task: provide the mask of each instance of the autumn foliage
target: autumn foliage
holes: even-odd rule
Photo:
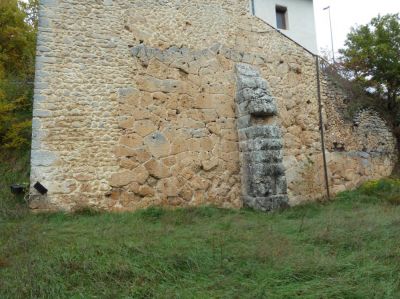
[[[37,24],[38,1],[34,0],[29,2],[24,2],[16,0],[1,0],[0,3],[0,148],[3,152],[6,149],[19,149],[28,147],[30,143],[31,129],[31,119],[34,73],[34,64]]]

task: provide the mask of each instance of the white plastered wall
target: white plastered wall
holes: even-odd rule
[[[287,12],[288,30],[281,30],[281,32],[297,42],[311,52],[316,53],[317,49],[316,35],[313,2],[312,0],[253,0],[254,10],[255,15],[276,28],[276,6],[282,6],[287,8]]]

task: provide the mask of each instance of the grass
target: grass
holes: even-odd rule
[[[334,202],[309,204],[281,212],[267,214],[246,210],[237,211],[206,207],[191,209],[168,210],[152,208],[134,213],[111,214],[85,209],[73,214],[44,214],[40,215],[9,213],[0,220],[0,298],[400,298],[400,191],[400,181],[387,179],[368,183],[355,191],[342,193]],[[14,179],[9,177],[7,184]]]
[[[27,210],[24,203],[24,195],[16,197],[10,193],[10,185],[15,184],[27,185],[29,182],[29,170],[30,152],[27,150],[14,151],[14,152],[2,150],[0,152],[0,221],[1,221],[10,217],[24,216],[26,214]]]

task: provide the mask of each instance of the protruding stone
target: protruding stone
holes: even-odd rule
[[[165,136],[165,135],[160,132],[156,132],[144,138],[144,143],[148,148],[151,154],[156,158],[165,157],[170,153],[171,147],[170,143],[166,137]]]
[[[282,162],[283,155],[282,154],[283,143],[280,130],[277,125],[253,125],[253,118],[257,117],[259,121],[263,118],[271,117],[277,115],[277,110],[274,98],[270,94],[266,81],[261,78],[258,71],[249,65],[241,64],[236,64],[237,78],[237,96],[238,132],[242,163],[242,184],[244,204],[250,207],[264,211],[269,211],[286,206],[288,202],[285,172]]]
[[[271,99],[266,96],[265,97],[259,98],[252,101],[250,101],[248,108],[249,112],[251,115],[260,116],[272,116],[277,115],[277,109],[275,104],[272,99]]]
[[[271,138],[262,138],[258,137],[260,138],[251,139],[246,141],[241,141],[240,144],[242,151],[268,151],[272,150],[273,151],[282,149],[283,145],[283,141],[281,139]]]
[[[139,166],[139,163],[131,158],[122,158],[120,162],[121,169],[122,168],[131,170],[134,169]]]
[[[275,125],[254,125],[254,126],[240,130],[239,131],[239,137],[243,138],[245,140],[259,138],[257,137],[264,138],[281,138],[281,132],[279,127]]]
[[[161,194],[162,194],[169,197],[174,197],[179,195],[180,189],[180,183],[176,177],[169,177],[171,178],[167,178],[160,181],[160,187],[159,187]]]
[[[113,187],[123,187],[133,182],[138,182],[136,183],[142,184],[146,181],[149,175],[149,174],[145,167],[144,166],[140,166],[133,170],[125,170],[121,172],[112,175],[110,181],[110,185]]]
[[[217,158],[213,158],[209,160],[202,161],[202,168],[206,171],[210,171],[217,167],[219,163]]]
[[[141,136],[134,134],[132,135],[128,135],[122,136],[119,142],[122,145],[126,146],[130,148],[137,148],[143,146],[143,139]]]
[[[125,186],[129,184],[135,180],[135,173],[132,171],[123,171],[119,173],[117,173],[112,175],[110,181],[110,185],[113,187],[121,187]]]
[[[137,192],[140,196],[145,197],[151,197],[155,195],[155,193],[154,189],[147,185],[143,185],[145,186],[140,186],[139,191]]]
[[[143,137],[144,137],[148,135],[157,130],[157,128],[153,123],[151,120],[139,120],[141,121],[136,121],[133,125],[133,130],[139,135]]]
[[[170,79],[161,80],[153,77],[143,77],[137,82],[140,89],[141,90],[149,92],[156,92],[160,91],[166,93],[181,92],[179,91],[183,90],[181,81]]]
[[[133,149],[122,145],[120,146],[116,146],[114,149],[114,154],[118,157],[134,157],[136,153],[137,152]]]
[[[126,118],[120,119],[119,123],[119,127],[123,129],[127,129],[132,128],[133,124],[135,123],[135,119],[132,117],[128,117],[130,118]]]
[[[151,160],[145,163],[144,165],[151,176],[152,176],[158,179],[165,178],[170,176],[170,172],[168,167],[165,166],[162,162],[152,159]]]

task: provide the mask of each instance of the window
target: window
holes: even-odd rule
[[[282,6],[276,6],[276,10],[277,28],[280,29],[286,30],[288,29],[287,14],[287,8]]]
[[[254,7],[254,0],[250,0],[250,10],[252,15],[255,16],[256,14]]]
[[[256,0],[251,0],[250,3],[250,7],[252,15],[255,15],[255,5],[254,1]]]

